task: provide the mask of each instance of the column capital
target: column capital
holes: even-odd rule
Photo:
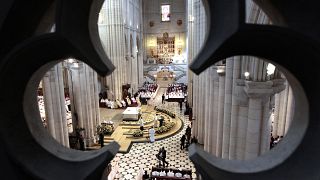
[[[273,95],[274,94],[278,93],[285,89],[285,80],[283,79],[276,79],[274,80],[266,81],[262,82],[250,81],[244,81],[244,86],[245,84],[244,90],[245,92],[249,98],[261,98]]]

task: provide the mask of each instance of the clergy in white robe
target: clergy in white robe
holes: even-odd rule
[[[149,135],[150,141],[152,144],[155,140],[155,130],[153,127],[149,129]]]

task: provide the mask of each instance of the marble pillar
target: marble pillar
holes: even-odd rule
[[[285,135],[289,129],[290,125],[294,115],[294,109],[295,105],[292,89],[290,85],[288,88],[288,95],[287,112],[286,118],[285,131]]]
[[[67,147],[69,147],[69,137],[67,125],[66,112],[65,101],[63,81],[62,66],[61,62],[49,70],[46,74],[43,79],[44,102],[45,105],[46,119],[48,125],[48,129],[50,133],[58,142]]]
[[[96,127],[100,122],[100,114],[98,98],[98,81],[96,72],[92,68],[87,65],[83,63],[79,63],[78,67],[69,67],[69,84],[71,88],[69,93],[71,97],[71,102],[73,117],[73,122],[75,123],[74,128],[85,128],[84,134],[85,142],[87,146],[91,146],[96,140]]]
[[[272,135],[275,139],[278,135],[279,137],[278,130],[279,119],[280,103],[280,94],[275,94],[274,96],[275,100],[274,115],[274,120],[272,124]]]
[[[199,76],[198,76],[194,74],[194,78],[193,95],[193,115],[194,121],[192,123],[192,135],[196,137],[198,137],[198,131],[197,126],[198,128],[198,112],[199,100],[198,102],[199,96]]]
[[[219,96],[219,76],[217,72],[217,68],[218,67],[214,66],[212,68],[212,73],[210,77],[211,84],[210,85],[210,90],[211,88],[210,95],[210,100],[211,104],[210,105],[211,109],[209,110],[210,112],[210,117],[212,117],[210,124],[210,127],[211,131],[209,137],[211,138],[209,144],[210,142],[210,144],[209,152],[212,154],[217,156],[217,148],[218,126],[218,120]]]
[[[239,109],[239,118],[237,136],[237,146],[236,155],[236,159],[240,160],[244,160],[245,158],[246,139],[247,132],[248,118],[248,106],[241,106],[240,104]]]
[[[245,159],[252,159],[258,156],[259,155],[260,137],[261,122],[262,112],[261,106],[262,100],[259,98],[250,98],[249,100],[248,119],[247,131],[246,140],[246,144]]]
[[[227,60],[226,58],[225,81],[225,95],[224,104],[223,127],[222,154],[222,158],[227,159],[229,159],[229,151],[231,127],[231,121],[232,101],[232,95],[233,75],[233,58],[228,58]]]
[[[193,60],[194,56],[195,56],[193,52],[194,50],[193,45],[194,47],[194,38],[193,34],[194,30],[194,20],[193,22],[190,18],[188,21],[187,27],[188,25],[187,32],[187,53],[188,63],[190,64]],[[188,83],[189,81],[188,88],[188,100],[190,107],[192,107],[194,111],[194,101],[195,94],[194,94],[195,74],[190,70],[188,70]],[[190,17],[194,16],[193,15],[192,1],[190,0],[188,0],[187,3],[187,12]]]
[[[122,85],[128,82],[125,77],[125,71],[126,66],[123,65],[125,60],[125,50],[124,46],[125,44],[124,37],[125,39],[124,33],[123,16],[122,11],[123,7],[122,5],[122,1],[112,0],[110,1],[106,1],[102,12],[106,14],[106,16],[102,17],[103,19],[102,23],[99,24],[99,34],[106,53],[109,58],[116,68],[111,75],[104,78],[106,86],[108,86],[109,90],[108,95],[108,99],[114,100],[117,99],[122,99]]]
[[[238,106],[239,109],[237,118],[238,118],[236,134],[236,159],[240,160],[244,160],[245,158],[245,154],[246,136],[247,132],[248,116],[248,99],[246,94],[244,90],[245,82],[243,79],[237,79],[236,82],[236,90],[237,94]]]
[[[200,74],[199,79],[199,92],[198,97],[199,95],[199,102],[198,100],[199,105],[198,112],[198,120],[197,118],[198,124],[198,143],[200,144],[204,144],[204,130],[205,120],[206,96],[205,97],[207,89],[206,88],[207,80],[206,71],[204,71],[204,72]]]
[[[265,98],[262,103],[263,113],[261,124],[260,141],[260,149],[259,154],[261,155],[270,150],[270,146],[271,130],[271,117],[272,111],[270,107],[270,98],[269,96]]]
[[[232,95],[232,105],[231,114],[230,131],[230,135],[229,154],[229,159],[238,159],[236,158],[237,140],[238,139],[237,132],[239,112],[239,103],[238,96],[241,94],[239,93],[240,89],[238,85],[237,87],[237,79],[241,78],[240,77],[240,68],[241,60],[239,56],[237,56],[233,58],[233,77],[232,88],[233,86]]]
[[[205,85],[203,88],[205,89],[205,93],[204,95],[205,99],[204,104],[205,102],[205,106],[204,110],[205,116],[203,125],[204,129],[204,150],[208,152],[210,152],[211,143],[210,139],[212,135],[212,128],[211,130],[212,125],[211,125],[213,120],[211,114],[212,116],[212,105],[211,98],[213,95],[211,87],[211,83],[212,84],[214,83],[210,80],[213,78],[209,75],[211,75],[212,68],[210,66],[205,72]]]
[[[248,112],[248,120],[246,137],[245,152],[245,158],[246,160],[255,158],[263,153],[268,149],[267,142],[270,137],[271,129],[269,121],[270,117],[270,111],[269,104],[270,98],[273,94],[281,91],[285,88],[284,85],[278,82],[274,81],[257,82],[253,81],[245,81],[245,85],[244,89],[249,99]]]
[[[287,111],[287,105],[288,95],[288,91],[289,87],[287,86],[285,90],[280,93],[280,102],[281,102],[279,110],[278,128],[278,135],[280,136],[284,136],[285,134],[286,119]]]
[[[219,94],[218,103],[219,101],[218,108],[218,116],[217,127],[218,131],[217,136],[217,149],[216,153],[218,157],[222,157],[223,132],[223,127],[224,113],[224,109],[225,91],[225,66],[218,66],[217,68],[217,72],[219,75]]]

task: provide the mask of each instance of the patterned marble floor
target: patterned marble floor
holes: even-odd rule
[[[133,180],[137,179],[138,175],[141,170],[146,170],[150,174],[152,166],[156,166],[158,163],[155,155],[156,155],[159,150],[159,148],[164,147],[167,151],[167,156],[166,161],[169,162],[169,168],[186,169],[191,169],[193,173],[192,174],[192,179],[197,179],[194,166],[188,157],[188,152],[186,149],[182,150],[180,148],[180,138],[185,132],[186,127],[189,125],[188,117],[183,115],[184,110],[180,111],[178,108],[178,103],[166,103],[162,105],[161,100],[156,103],[160,106],[163,106],[172,110],[172,112],[176,112],[177,115],[181,117],[184,123],[184,127],[182,131],[171,137],[152,143],[134,143],[131,148],[129,152],[125,154],[119,153],[116,156],[111,162],[112,168],[114,169],[118,169],[115,179],[124,180]]]

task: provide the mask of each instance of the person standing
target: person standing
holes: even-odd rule
[[[188,124],[188,127],[186,129],[186,133],[185,133],[187,137],[186,137],[188,141],[191,139],[191,128]]]
[[[155,140],[155,136],[154,138],[155,133],[155,129],[153,127],[149,129],[149,138],[151,143],[153,143]]]
[[[143,131],[144,129],[144,122],[142,118],[139,119],[140,125],[140,130]]]
[[[103,147],[104,145],[104,134],[102,132],[99,134],[99,138],[100,146]]]
[[[162,98],[162,104],[164,104],[165,96],[163,93]]]
[[[166,163],[167,167],[169,164],[165,159],[166,159],[166,149],[165,151],[164,147],[162,147],[162,163],[164,167]]]
[[[181,150],[184,149],[184,148],[186,137],[187,136],[183,135],[180,140],[181,142],[180,150],[181,148]]]
[[[142,177],[143,180],[148,180],[149,178],[149,174],[147,174],[147,171],[144,171],[144,175]]]
[[[192,135],[187,135],[186,133],[186,143],[185,147],[188,148],[190,144],[191,136]]]
[[[80,146],[80,150],[85,151],[85,148],[84,139],[82,135],[80,135],[79,142]]]
[[[160,148],[158,153],[156,154],[156,158],[157,158],[159,163],[158,167],[161,167],[161,163],[163,155],[162,152],[162,148]],[[163,166],[164,166],[164,165],[163,164]]]
[[[163,126],[164,118],[161,116],[160,115],[159,122],[159,127]]]
[[[156,114],[154,118],[154,125],[152,126],[157,127],[159,127],[157,125],[158,121],[157,123],[158,119],[158,114]]]

